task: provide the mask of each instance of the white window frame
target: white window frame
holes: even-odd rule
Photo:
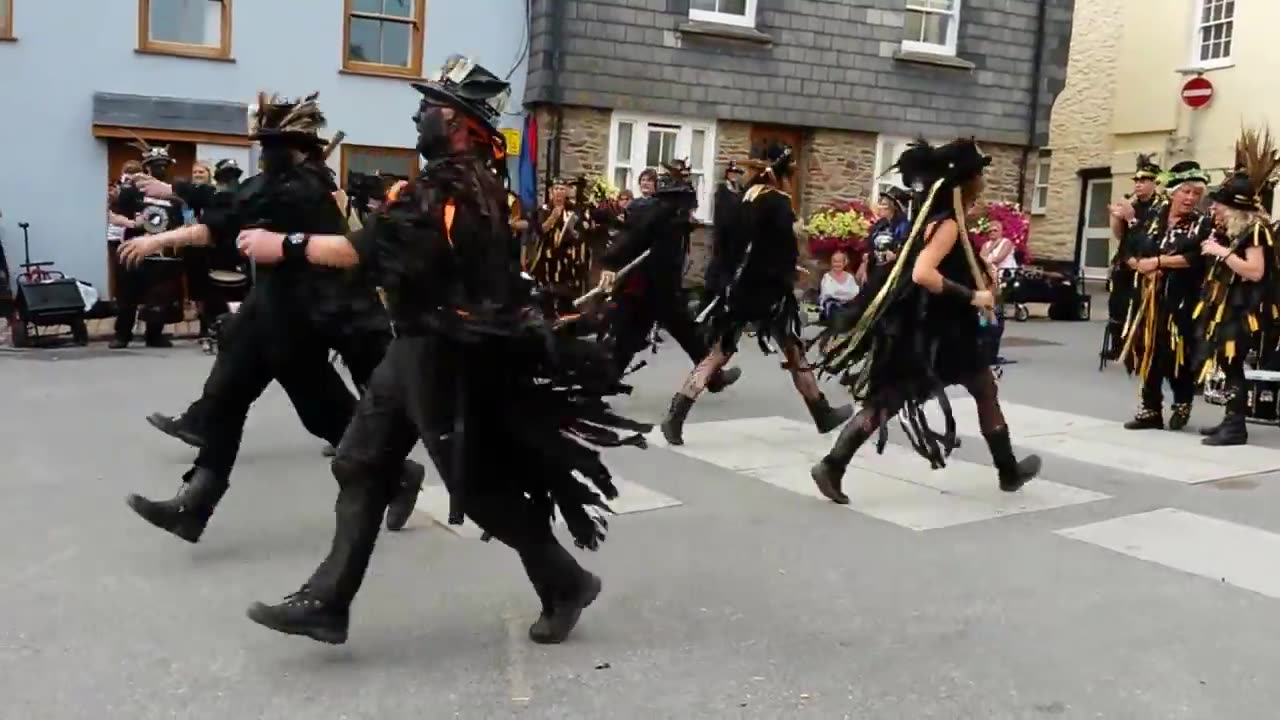
[[[1244,0],[1237,0],[1232,6],[1232,13],[1230,17],[1208,23],[1203,23],[1202,18],[1206,4],[1212,2],[1222,2],[1226,0],[1192,0],[1194,11],[1192,22],[1193,33],[1191,43],[1191,60],[1190,67],[1201,69],[1210,69],[1226,67],[1233,65],[1232,52],[1228,51],[1224,57],[1201,60],[1201,51],[1204,44],[1202,39],[1204,29],[1216,25],[1226,24],[1230,25],[1230,31],[1223,39],[1232,45],[1234,51],[1234,36],[1235,4]]]
[[[904,29],[905,33],[905,12],[919,12],[951,15],[951,20],[948,26],[946,39],[943,44],[932,43],[915,40],[903,39],[901,46],[904,51],[927,53],[952,56],[956,55],[958,39],[958,31],[962,16],[961,10],[962,0],[953,0],[951,12],[927,8],[928,0],[906,0],[904,15]]]
[[[691,21],[707,22],[751,28],[755,28],[756,18],[757,0],[745,0],[745,12],[741,14],[701,10],[690,7],[689,16]],[[717,5],[724,0],[717,0]]]
[[[896,187],[915,192],[903,183],[900,174],[896,172],[885,174],[888,169],[915,138],[886,135],[878,135],[876,142],[876,152],[870,194],[872,206],[877,202],[882,191],[889,187]],[[932,144],[938,144],[932,140],[928,140]]]
[[[702,178],[698,191],[698,206],[694,216],[702,222],[711,223],[712,213],[711,204],[718,178],[715,176],[716,138],[716,122],[686,118],[615,112],[611,116],[608,148],[607,179],[612,185],[617,169],[630,170],[627,188],[640,198],[639,176],[646,167],[649,126],[670,126],[676,128],[675,159],[687,159],[693,168],[697,168],[693,174]],[[628,122],[632,126],[630,155],[624,162],[618,159],[620,127]],[[705,132],[701,158],[690,157],[694,131]]]
[[[1052,155],[1042,154],[1038,158],[1034,166],[1033,184],[1031,198],[1031,215],[1046,215],[1048,207],[1048,197],[1052,168]],[[1044,201],[1040,200],[1042,190],[1044,195]],[[1041,177],[1042,169],[1044,173],[1043,182]]]

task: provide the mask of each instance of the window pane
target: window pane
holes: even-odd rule
[[[1041,187],[1036,189],[1035,207],[1042,210],[1047,208],[1048,200],[1048,187]]]
[[[704,166],[704,154],[706,138],[706,130],[697,129],[692,131],[692,136],[690,154],[690,166],[693,171],[701,171]]]
[[[692,0],[691,9],[696,10],[712,12],[716,11],[716,0]]]
[[[906,40],[919,42],[923,41],[923,34],[924,14],[919,12],[911,11],[905,12],[904,37]]]
[[[630,164],[632,149],[632,140],[633,124],[629,122],[619,123],[617,135],[617,146],[614,159],[618,162]]]
[[[1084,266],[1094,268],[1109,267],[1111,255],[1110,248],[1110,239],[1107,237],[1086,238],[1084,264]]]
[[[925,17],[924,21],[923,36],[922,41],[928,43],[939,45],[946,45],[947,41],[947,31],[951,19],[949,15],[938,13],[931,13]]]
[[[630,175],[630,170],[625,168],[615,168],[613,176],[613,185],[620,190],[631,188]]]
[[[413,0],[383,0],[382,14],[386,15],[407,18],[411,18]]]
[[[416,153],[410,150],[399,151],[383,150],[372,150],[352,148],[347,151],[345,162],[345,167],[348,172],[371,174],[378,173],[412,177],[417,170]]]
[[[1108,206],[1110,202],[1112,187],[1111,182],[1097,182],[1089,186],[1087,227],[1097,229],[1105,229],[1110,227],[1110,214]]]
[[[646,166],[656,168],[662,163],[671,161],[674,157],[675,143],[677,133],[674,129],[670,130],[664,129],[650,129],[646,150]]]
[[[746,0],[719,0],[718,7],[719,12],[729,14],[742,15],[746,15]]]
[[[378,14],[382,12],[383,0],[353,0],[352,5],[353,12]]]
[[[359,17],[353,17],[351,22],[349,55],[351,59],[357,61],[405,67],[409,66],[410,60],[409,50],[411,34],[411,24],[395,21],[382,21]]]
[[[1037,183],[1043,185],[1047,185],[1049,181],[1051,170],[1051,166],[1049,162],[1042,161],[1038,166]]]
[[[150,39],[155,41],[217,47],[221,46],[221,21],[222,5],[220,0],[151,0],[149,4],[149,29]]]

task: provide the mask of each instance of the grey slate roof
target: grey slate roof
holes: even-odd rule
[[[247,104],[239,103],[98,92],[93,95],[93,124],[98,125],[110,125],[135,128],[237,135],[248,135]]]
[[[1020,144],[1027,142],[1038,0],[962,0],[956,68],[908,61],[899,53],[906,0],[758,0],[756,32],[689,23],[689,0],[534,0],[526,103],[552,102],[551,16],[553,1],[566,3],[560,101],[565,104],[700,117],[938,137],[970,134],[987,141]],[[1064,82],[1074,0],[1043,0],[1048,3],[1036,145],[1046,144],[1050,109]]]

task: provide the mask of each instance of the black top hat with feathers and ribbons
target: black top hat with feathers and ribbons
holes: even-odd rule
[[[890,169],[897,169],[905,185],[923,192],[941,181],[941,189],[956,187],[982,174],[985,168],[991,164],[992,158],[984,153],[973,138],[962,138],[940,146],[931,146],[924,138],[912,142]]]
[[[167,165],[172,163],[173,161],[168,151],[168,146],[152,146],[145,140],[135,134],[135,141],[129,145],[139,150],[141,154],[141,163],[144,168],[159,164]]]
[[[749,158],[744,164],[770,173],[775,177],[780,178],[790,174],[794,166],[795,160],[793,149],[785,144],[774,142],[754,145],[751,149]]]
[[[1152,154],[1140,154],[1137,156],[1136,169],[1133,178],[1134,181],[1143,180],[1158,180],[1162,174],[1163,170],[1160,165],[1155,162]]]
[[[1272,176],[1280,160],[1280,155],[1268,130],[1243,129],[1235,148],[1235,170],[1209,195],[1213,201],[1234,209],[1253,212],[1264,210],[1261,197],[1273,183]]]
[[[328,142],[319,136],[319,131],[326,126],[327,122],[317,103],[318,93],[313,93],[300,100],[290,100],[274,94],[269,96],[263,92],[259,92],[257,102],[250,106],[250,139],[265,143],[278,142],[304,147],[325,146]]]
[[[414,83],[413,87],[423,94],[425,102],[446,105],[464,113],[482,124],[495,136],[500,136],[497,124],[506,107],[510,94],[510,84],[463,55],[453,55],[446,61],[436,79],[425,83]]]
[[[659,174],[655,194],[696,194],[696,189],[692,182],[692,171],[686,159],[674,159],[668,162],[662,163],[662,170]]]

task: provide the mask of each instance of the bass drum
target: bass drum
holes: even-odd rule
[[[217,298],[229,304],[243,302],[249,291],[250,283],[248,275],[242,272],[229,270],[212,270],[208,273],[211,289]]]
[[[145,274],[146,291],[139,311],[140,319],[149,322],[159,321],[164,324],[180,323],[184,320],[183,301],[183,284],[185,272],[184,265],[181,259],[172,257],[150,256],[144,259],[142,270]]]

